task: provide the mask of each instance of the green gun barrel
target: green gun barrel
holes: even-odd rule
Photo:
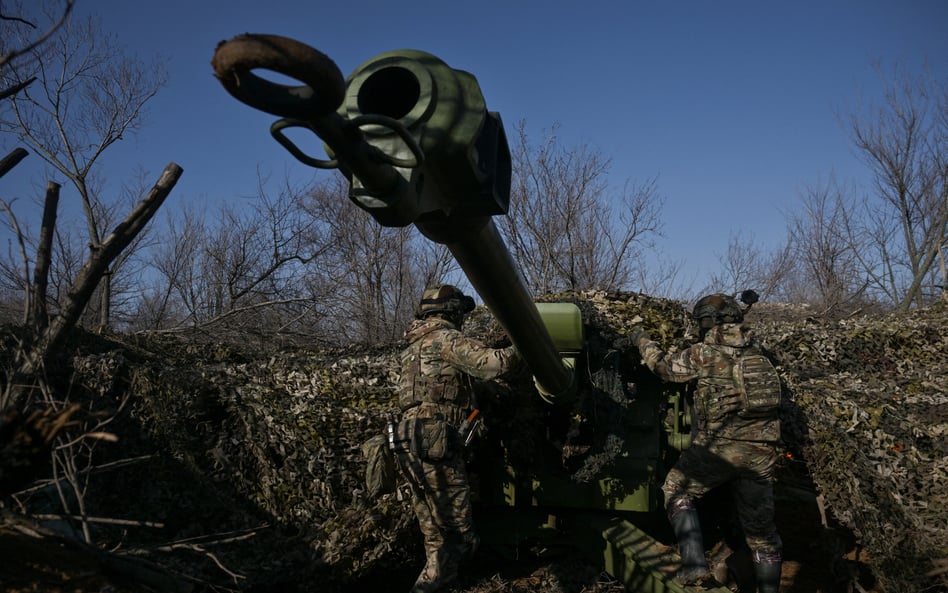
[[[488,111],[477,81],[470,73],[452,69],[434,55],[415,50],[401,50],[383,54],[359,66],[344,82],[334,62],[317,50],[285,37],[247,34],[219,44],[212,64],[222,85],[238,99],[261,110],[286,117],[270,128],[274,137],[302,162],[321,168],[339,168],[351,182],[350,198],[385,227],[414,224],[425,237],[447,246],[480,296],[501,324],[533,372],[539,390],[546,400],[565,399],[576,389],[574,375],[563,361],[524,282],[491,217],[508,211],[511,170],[510,154],[500,115]],[[330,160],[318,160],[305,155],[281,133],[293,125],[310,129],[324,141]],[[291,76],[307,84],[301,87],[289,87],[268,82],[251,74],[250,69],[267,69]]]

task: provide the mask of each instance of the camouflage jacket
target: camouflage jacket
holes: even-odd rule
[[[472,379],[492,379],[510,370],[520,363],[520,358],[513,346],[500,349],[490,348],[476,340],[464,336],[451,321],[437,316],[432,316],[424,319],[413,321],[404,335],[408,345],[400,354],[401,372],[398,382],[398,394],[400,407],[404,410],[423,403],[450,406],[457,410],[466,410],[470,409],[473,392]]]
[[[735,356],[740,355],[742,350],[757,347],[747,329],[741,325],[725,323],[714,327],[708,331],[702,343],[695,344],[684,350],[673,354],[665,352],[658,343],[645,336],[639,338],[637,345],[642,356],[644,364],[664,381],[684,383],[696,380],[695,395],[695,410],[697,418],[697,442],[706,443],[715,437],[746,441],[777,442],[780,436],[779,422],[776,412],[766,417],[744,418],[735,413],[723,412],[719,403],[724,399],[719,396],[735,390],[734,369]]]

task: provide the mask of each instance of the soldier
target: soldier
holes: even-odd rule
[[[452,285],[436,285],[425,290],[413,321],[404,335],[408,345],[401,353],[401,374],[398,381],[399,404],[403,411],[402,421],[393,430],[393,441],[398,465],[411,487],[413,508],[424,538],[426,562],[412,589],[411,593],[427,593],[438,589],[457,578],[459,563],[477,547],[477,537],[473,529],[470,490],[463,454],[463,444],[459,429],[472,410],[473,379],[492,379],[520,365],[520,357],[514,347],[492,349],[477,341],[463,336],[460,330],[466,314],[474,308],[474,300]]]
[[[700,299],[693,310],[693,317],[700,327],[701,341],[678,353],[668,354],[639,327],[631,336],[646,365],[664,381],[684,383],[696,380],[692,418],[696,425],[693,442],[669,472],[663,486],[666,510],[678,543],[682,562],[676,580],[683,584],[695,584],[710,577],[695,503],[706,493],[721,484],[730,483],[735,500],[737,513],[753,558],[759,593],[778,593],[782,560],[782,544],[774,523],[773,471],[777,459],[776,442],[780,439],[777,412],[780,396],[779,376],[753,340],[743,322],[744,312],[734,298],[723,294],[713,294]],[[746,290],[741,299],[750,305],[758,299],[755,292]]]

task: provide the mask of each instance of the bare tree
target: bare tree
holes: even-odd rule
[[[108,207],[91,188],[94,178],[90,169],[103,150],[133,126],[129,122],[137,118],[137,109],[121,102],[127,100],[95,64],[95,60],[86,61],[95,51],[70,53],[66,45],[57,45],[70,38],[61,28],[74,3],[68,0],[63,12],[44,34],[32,40],[18,29],[2,26],[0,66],[8,66],[0,75],[0,99],[9,99],[11,116],[0,119],[0,131],[12,132],[29,144],[51,165],[66,174],[81,194],[91,232],[88,249],[69,253],[69,235],[58,232],[59,183],[48,182],[38,238],[30,240],[8,203],[0,201],[19,249],[0,267],[24,298],[22,329],[0,395],[0,422],[3,426],[0,465],[4,494],[10,494],[36,477],[40,457],[52,455],[54,484],[66,512],[81,521],[84,539],[91,542],[85,497],[97,442],[116,440],[102,429],[118,414],[79,413],[81,406],[72,400],[72,386],[54,385],[48,378],[60,364],[67,338],[71,336],[99,286],[112,286],[106,279],[145,236],[145,229],[183,172],[175,163],[169,164],[151,190],[143,186],[130,199],[141,198],[123,218],[116,203]],[[55,60],[43,50],[55,47],[62,51],[62,79],[50,83]],[[20,147],[0,162],[0,175],[6,173],[11,159],[22,158],[27,152]],[[38,100],[30,97],[27,88],[41,77],[44,88],[37,92]],[[73,71],[64,66],[74,57],[85,65]],[[29,122],[53,127],[44,131],[24,125]],[[45,16],[54,21],[53,4],[47,4]],[[31,59],[10,62],[22,53]],[[0,14],[0,24],[8,25],[7,15]],[[80,110],[78,117],[69,114],[71,108]],[[86,100],[70,101],[73,93]],[[35,253],[31,273],[30,249]],[[103,301],[109,300],[109,290],[104,290]],[[16,24],[32,24],[17,17]],[[41,147],[40,138],[52,141]]]
[[[0,22],[7,26],[0,28],[0,70],[6,65],[24,54],[29,55],[37,48],[48,40],[66,21],[74,6],[74,0],[65,0],[59,12],[51,11],[46,13],[50,20],[43,32],[36,33],[38,25],[26,19],[11,13],[5,13],[0,6]],[[0,86],[0,100],[13,96],[34,82],[36,78],[28,78],[5,88]],[[10,32],[13,28],[22,31],[28,31],[28,33],[14,36]],[[13,38],[20,40],[21,46],[7,46]],[[15,10],[18,15],[22,6],[18,6]]]
[[[97,175],[99,159],[108,148],[141,126],[144,107],[165,83],[166,75],[162,64],[147,66],[125,55],[109,35],[104,34],[95,19],[82,21],[68,20],[44,43],[29,50],[30,60],[12,62],[0,76],[0,86],[15,86],[35,77],[39,85],[32,85],[9,98],[9,109],[0,119],[0,131],[12,134],[31,148],[56,171],[65,176],[79,195],[85,216],[87,243],[92,250],[100,249],[104,233],[117,218],[116,200],[104,196],[103,179]],[[109,323],[111,278],[120,270],[112,269],[106,273],[100,290],[99,325],[105,328]],[[28,38],[21,37],[13,42],[22,45],[30,43]],[[49,4],[42,8],[49,14]]]
[[[351,203],[347,196],[348,188],[341,178],[322,186],[312,193],[309,208],[310,213],[323,229],[330,248],[316,264],[310,277],[312,292],[332,295],[327,302],[327,318],[347,340],[369,344],[388,343],[399,338],[413,315],[419,298],[425,286],[437,281],[458,282],[458,268],[447,248],[423,239],[413,226],[398,228],[383,228],[367,213]]]
[[[853,236],[847,232],[854,202],[850,192],[840,187],[834,177],[806,188],[801,198],[802,210],[789,215],[789,246],[796,266],[795,275],[786,275],[797,282],[788,282],[783,290],[788,300],[813,304],[823,308],[827,311],[846,311],[863,304],[864,294],[866,289],[865,272],[859,260],[860,247]]]
[[[758,292],[762,299],[768,299],[777,294],[781,284],[787,279],[794,261],[791,252],[793,247],[787,242],[775,249],[769,249],[756,242],[753,236],[745,236],[739,232],[730,236],[726,254],[718,256],[723,268],[712,275],[710,285],[705,292],[720,291],[735,294],[745,289],[752,289]]]
[[[197,254],[201,253],[205,232],[205,222],[199,210],[188,208],[182,212],[167,215],[163,234],[166,239],[150,250],[150,264],[154,272],[155,280],[143,288],[139,309],[129,322],[129,331],[167,330],[198,322],[197,311],[201,292],[200,271]]]
[[[524,121],[518,127],[518,141],[512,152],[513,174],[510,214],[499,222],[513,256],[531,289],[538,293],[595,288],[609,290],[628,288],[637,259],[661,231],[660,210],[661,203],[654,179],[639,185],[627,183],[621,195],[611,196],[607,182],[607,175],[611,162],[586,145],[570,148],[560,146],[554,129],[539,146],[530,144]]]
[[[914,78],[897,65],[886,82],[885,102],[872,110],[868,116],[852,115],[850,121],[853,142],[872,172],[875,186],[862,205],[862,218],[850,220],[850,230],[860,245],[856,253],[870,278],[873,288],[899,308],[906,309],[926,303],[923,287],[933,287],[939,254],[945,248],[948,231],[948,80],[927,73]]]
[[[193,209],[169,219],[165,241],[153,249],[149,264],[157,277],[144,295],[133,329],[174,331],[199,329],[218,338],[257,335],[267,339],[299,329],[297,316],[312,309],[312,298],[305,290],[306,265],[328,248],[316,224],[304,208],[310,188],[295,188],[286,180],[276,193],[268,191],[266,179],[258,175],[257,195],[240,207],[228,202],[211,214]]]
[[[657,297],[683,301],[694,301],[701,295],[694,294],[694,280],[689,281],[682,278],[684,261],[671,259],[657,252],[656,256],[651,265],[638,265],[634,266],[630,282],[633,287],[641,293]]]

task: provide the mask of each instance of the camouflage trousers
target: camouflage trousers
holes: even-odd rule
[[[467,551],[476,539],[473,527],[473,522],[470,487],[463,457],[458,450],[436,461],[427,460],[405,450],[396,456],[399,467],[411,487],[413,509],[424,537],[426,550],[441,549]]]
[[[768,443],[722,439],[714,439],[707,443],[695,443],[684,451],[675,465],[668,474],[663,486],[666,508],[671,515],[677,511],[694,507],[694,502],[712,489],[727,484],[731,489],[738,517],[748,545],[756,558],[779,558],[783,546],[774,523],[775,508],[773,490],[773,472],[777,457],[776,447]]]

